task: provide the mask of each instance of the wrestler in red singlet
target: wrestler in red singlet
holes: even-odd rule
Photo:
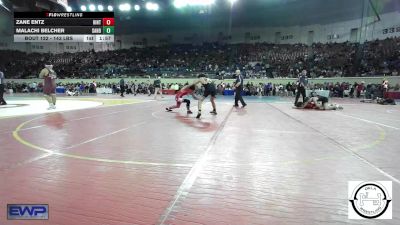
[[[307,102],[305,106],[302,108],[307,109],[315,109],[316,107],[315,103],[313,102]]]
[[[184,102],[186,103],[187,111],[188,114],[192,114],[191,110],[190,109],[190,100],[188,99],[183,99],[184,96],[191,94],[193,95],[193,93],[195,89],[195,85],[189,85],[191,86],[187,86],[183,87],[180,91],[179,90],[175,97],[176,103],[177,104],[166,108],[167,111],[172,111],[172,109],[176,108],[180,108],[181,105],[183,101]]]

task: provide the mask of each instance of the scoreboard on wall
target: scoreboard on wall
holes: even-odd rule
[[[114,42],[114,12],[14,12],[14,42]]]

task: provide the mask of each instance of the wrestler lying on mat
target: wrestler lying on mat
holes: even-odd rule
[[[328,103],[328,98],[326,97],[317,95],[309,98],[307,96],[304,103],[300,102],[297,103],[296,107],[300,109],[308,109],[327,110],[334,110],[343,109],[343,107],[337,104],[333,103]]]

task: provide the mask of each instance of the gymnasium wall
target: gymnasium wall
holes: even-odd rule
[[[16,49],[28,52],[50,52],[55,53],[85,51],[91,50],[102,51],[125,48],[163,45],[167,43],[173,43],[200,44],[204,42],[239,43],[257,43],[266,42],[271,43],[290,44],[301,43],[308,44],[313,43],[344,42],[348,41],[355,42],[362,42],[366,40],[384,39],[386,38],[400,36],[400,12],[394,12],[381,15],[381,20],[377,21],[372,17],[328,24],[316,24],[304,26],[278,27],[244,27],[234,28],[231,30],[227,27],[209,29],[205,32],[201,32],[197,30],[189,30],[184,32],[162,33],[143,33],[132,35],[124,35],[116,36],[116,40],[114,44],[100,43],[67,43],[63,44],[57,43],[13,43],[12,36],[4,34],[0,36],[0,49]],[[5,20],[3,16],[0,17]]]
[[[316,24],[304,26],[278,27],[248,27],[234,28],[230,31],[228,27],[207,29],[207,32],[201,33],[196,30],[189,30],[184,32],[166,33],[146,33],[131,35],[125,35],[115,38],[121,41],[121,48],[141,47],[145,38],[147,45],[162,45],[164,40],[168,40],[172,43],[178,43],[195,44],[205,42],[213,42],[218,41],[226,43],[258,43],[265,42],[272,43],[289,44],[302,43],[306,44],[313,43],[344,42],[348,41],[357,42],[362,42],[366,40],[384,39],[390,37],[400,36],[400,12],[394,12],[381,15],[381,21],[372,22],[376,19],[372,17],[347,21],[328,24]],[[360,28],[361,24],[366,21],[369,23],[361,30]],[[356,36],[352,38],[351,29],[356,29]],[[309,37],[309,31],[313,31],[313,35],[310,41]],[[230,40],[223,40],[224,37],[232,36]],[[393,32],[389,32],[391,28],[395,28]],[[280,33],[280,37],[277,39],[277,33]],[[383,31],[387,29],[386,33]],[[118,49],[120,46],[116,46]]]

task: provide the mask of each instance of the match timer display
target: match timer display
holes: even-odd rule
[[[14,42],[114,42],[114,29],[115,25],[114,14],[113,12],[14,12]]]

